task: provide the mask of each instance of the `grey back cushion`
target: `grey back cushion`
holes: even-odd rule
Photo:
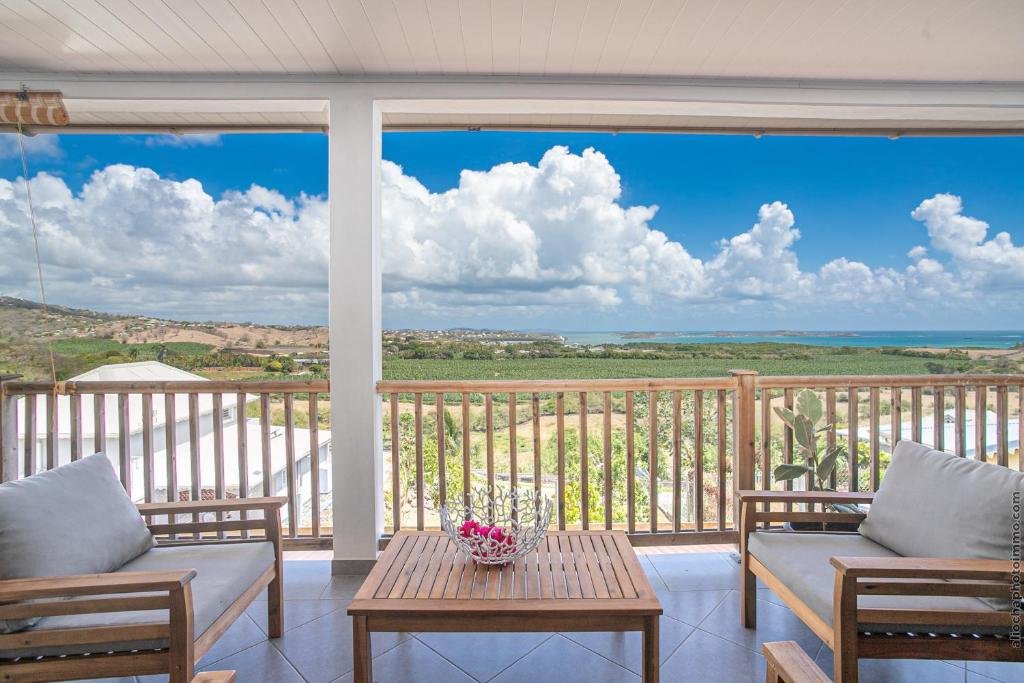
[[[154,541],[136,507],[123,488],[106,456],[100,453],[49,471],[18,480],[0,484],[0,579],[38,577],[111,572],[153,547]],[[16,623],[0,624],[0,633],[28,626],[23,619]]]
[[[1024,474],[1005,467],[964,458],[938,451],[906,439],[898,444],[868,513],[859,530],[862,535],[904,556],[915,557],[991,559],[1011,560],[1014,497],[1024,497]]]

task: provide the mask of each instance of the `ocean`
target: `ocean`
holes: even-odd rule
[[[848,332],[779,332],[665,332],[651,333],[650,337],[639,337],[643,333],[627,332],[556,332],[569,343],[588,345],[635,343],[639,342],[693,344],[726,343],[747,343],[770,342],[815,345],[821,346],[930,348],[1009,348],[1024,342],[1024,331],[870,331]]]

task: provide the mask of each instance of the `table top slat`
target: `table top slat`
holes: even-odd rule
[[[591,576],[588,558],[584,546],[587,537],[583,537],[575,535],[568,538],[575,558],[575,562],[581,590],[581,596],[585,599],[591,599],[598,597],[595,591],[595,586]]]
[[[492,615],[548,616],[561,619],[621,617],[630,619],[660,614],[662,609],[643,569],[625,534],[618,530],[556,531],[547,533],[536,550],[508,565],[481,565],[441,532],[401,530],[391,541],[348,608],[351,615],[396,617],[447,614],[477,618]]]
[[[604,543],[611,561],[612,569],[621,589],[624,598],[634,598],[638,597],[635,587],[614,538],[609,536],[606,536],[601,539]]]
[[[394,599],[402,596],[416,566],[421,556],[423,548],[430,539],[430,536],[420,536],[416,540],[412,547],[410,552],[387,597]]]
[[[378,598],[384,598],[388,596],[397,579],[404,565],[405,559],[407,558],[418,539],[411,536],[400,536],[393,540],[400,541],[395,548],[397,552],[392,563],[388,565],[378,562],[375,568],[381,566],[386,568],[386,574],[381,581],[374,592],[374,596]]]
[[[587,536],[580,539],[586,553],[589,557],[587,571],[591,582],[594,587],[596,599],[608,599],[610,595],[605,577],[600,567],[599,560],[595,548],[595,543],[601,540],[592,536]]]

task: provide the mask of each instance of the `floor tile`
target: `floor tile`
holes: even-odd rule
[[[409,639],[381,655],[375,657],[372,663],[373,683],[411,683],[415,682],[434,683],[474,683],[474,680],[441,656],[416,639]],[[354,675],[350,672],[337,679],[336,683],[352,683]]]
[[[275,646],[310,683],[327,683],[352,669],[352,621],[345,611],[337,610],[284,633],[282,637],[272,641]],[[406,633],[374,633],[371,637],[372,650],[375,656],[384,653],[410,637]]]
[[[267,638],[266,633],[259,628],[246,614],[242,614],[227,630],[206,654],[198,661],[198,668],[202,669],[213,663],[242,651],[260,642],[265,642]]]
[[[416,636],[419,640],[476,679],[482,681],[487,681],[537,647],[554,634],[548,633],[422,633]]]
[[[348,600],[299,600],[285,599],[284,617],[285,631],[289,631],[332,612],[347,607]],[[267,602],[255,602],[247,608],[246,613],[265,635],[267,633],[268,623]]]
[[[220,661],[211,666],[209,670],[236,670],[238,683],[304,683],[303,678],[289,662],[266,640],[252,647]]]
[[[694,626],[699,625],[732,591],[724,590],[679,591],[655,590],[662,606],[665,615]]]
[[[1024,681],[1024,663],[967,661],[963,663],[970,672],[982,675],[988,678],[1007,683],[1015,683],[1020,681]]]
[[[366,574],[354,574],[352,575],[337,575],[331,576],[322,591],[319,597],[323,599],[338,599],[351,600],[362,585],[366,578]]]
[[[739,568],[723,553],[683,553],[671,555],[650,555],[651,562],[666,585],[671,591],[736,589],[739,584]]]
[[[642,634],[638,632],[575,632],[560,634],[565,637],[614,662],[638,674],[642,674]],[[693,631],[694,627],[668,617],[662,617],[659,626],[659,661],[664,662]]]
[[[331,580],[331,567],[330,562],[318,561],[285,562],[284,573],[284,594],[286,599],[318,599],[326,586]],[[267,591],[264,591],[257,597],[257,601],[267,601]]]
[[[767,588],[758,588],[757,594],[758,599],[768,601],[781,606],[786,606],[784,601],[771,590]]]
[[[883,681],[887,683],[919,683],[924,680],[930,683],[961,683],[965,681],[967,672],[962,668],[938,660],[900,660],[862,659],[859,663],[860,680],[865,681]],[[819,667],[831,677],[833,672],[833,658],[831,650],[826,647],[821,649],[815,660]]]
[[[764,642],[788,640],[795,641],[812,657],[816,656],[823,642],[787,608],[762,600],[757,600],[757,629],[744,628],[740,622],[740,600],[738,591],[733,591],[698,625],[701,629],[740,645],[756,653],[760,653]]]
[[[697,681],[710,683],[719,681],[733,683],[762,683],[765,678],[765,665],[763,657],[739,645],[699,630],[695,630],[663,665],[661,671],[661,681]]]
[[[511,683],[553,681],[560,683],[634,683],[640,681],[638,676],[624,668],[559,635],[555,635],[517,662],[506,669],[493,679],[493,683]]]

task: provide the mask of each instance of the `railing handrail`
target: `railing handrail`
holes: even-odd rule
[[[143,394],[234,393],[254,393],[267,392],[278,393],[329,392],[329,382],[325,380],[282,380],[248,381],[193,380],[189,381],[93,381],[41,382],[11,382],[4,385],[7,394],[50,394],[56,389],[57,395],[110,394]]]
[[[780,376],[758,375],[755,380],[755,387],[770,389],[805,388],[871,388],[961,386],[1015,386],[1024,385],[1024,374],[928,374],[924,375],[826,375],[804,376]]]
[[[626,391],[656,391],[710,389],[735,389],[737,385],[736,377],[706,377],[702,378],[653,378],[631,379],[565,380],[384,380],[377,383],[377,393],[495,393],[522,392],[526,393]]]

